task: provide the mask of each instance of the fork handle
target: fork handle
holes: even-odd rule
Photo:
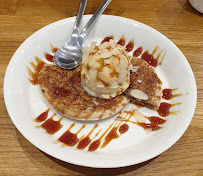
[[[81,24],[82,19],[84,12],[86,6],[87,0],[81,0],[80,3],[76,19],[75,23],[73,28],[72,37],[78,37],[79,29],[79,28]]]
[[[81,32],[79,36],[79,44],[82,46],[84,38],[85,38],[88,33],[92,28],[95,24],[103,12],[107,7],[111,1],[112,0],[104,0],[100,6],[94,14],[86,25]]]

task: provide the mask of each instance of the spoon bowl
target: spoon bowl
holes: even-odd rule
[[[54,60],[55,64],[64,69],[70,69],[74,68],[79,65],[82,59],[83,52],[82,51],[82,47],[78,42],[77,40],[72,38],[70,41],[62,45],[57,51],[54,56]]]
[[[95,13],[91,18],[87,24],[83,29],[79,35],[78,36],[79,28],[86,4],[86,1],[88,0],[81,0],[81,1],[78,13],[76,19],[75,25],[74,26],[72,35],[70,41],[62,45],[57,51],[54,56],[53,60],[55,64],[64,69],[72,69],[76,67],[81,63],[83,54],[82,49],[83,51],[83,47],[82,47],[84,39],[88,33],[92,28],[95,24],[98,19],[109,4],[112,1],[110,0],[104,0],[98,9]]]

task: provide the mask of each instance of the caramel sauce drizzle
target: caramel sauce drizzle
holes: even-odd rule
[[[163,60],[166,54],[166,51],[165,51],[159,64],[160,65],[162,65]]]
[[[119,45],[124,46],[125,44],[125,38],[123,34],[117,43]]]
[[[54,121],[53,118],[56,114],[53,114],[51,118],[47,119],[41,126],[44,130],[45,129],[48,134],[54,134],[59,130],[61,129],[62,125],[60,123],[62,119],[61,117],[58,121]]]
[[[161,50],[158,54],[156,58],[157,62],[158,62],[161,55],[164,50],[165,49],[161,49]],[[161,65],[160,62],[159,65]]]
[[[148,62],[148,64],[154,67],[156,67],[158,65],[157,61],[153,56],[151,53],[150,55],[147,49],[141,56],[141,59],[146,60],[144,61]]]
[[[112,35],[107,37],[106,37],[103,39],[101,43],[108,42],[111,40],[109,39],[114,39],[114,36]]]
[[[162,102],[160,105],[158,110],[157,111],[160,116],[165,117],[169,115],[170,114],[175,114],[173,113],[178,114],[176,113],[180,111],[169,112],[170,108],[173,106],[180,105],[181,103],[170,104],[165,102]]]
[[[76,136],[82,131],[83,127],[84,129],[86,125],[84,125],[75,133],[70,132],[70,131],[75,125],[75,123],[73,123],[69,128],[58,140],[63,143],[69,146],[73,146],[77,144],[79,141],[80,139]]]
[[[173,111],[168,113],[170,114],[168,115],[176,115],[180,113],[180,111]]]
[[[169,100],[176,97],[182,96],[184,94],[172,94],[173,91],[177,90],[177,88],[175,89],[164,89],[162,92],[162,98],[168,100]]]
[[[140,56],[142,52],[143,48],[144,47],[140,47],[138,48],[133,52],[133,56],[136,57]]]
[[[160,49],[159,46],[156,46],[153,51],[152,54],[149,54],[149,51],[147,50],[142,54],[141,59],[142,59],[149,63],[149,65],[154,66],[152,67],[156,67],[158,64],[159,59],[163,52],[164,50],[164,53],[162,57],[160,63],[159,61],[159,65],[161,65],[165,56],[166,52],[164,49],[161,49],[161,50],[158,54],[156,58],[154,58],[154,54]]]
[[[136,122],[134,123],[144,128],[145,129],[152,129],[150,130],[155,131],[160,129],[163,128],[154,123],[142,123]]]
[[[167,121],[159,117],[153,116],[150,117],[145,117],[152,123],[154,123],[159,125],[162,124],[163,124]]]
[[[160,118],[155,120],[154,117],[147,117],[145,118],[151,118],[150,121],[152,123],[141,123],[129,120],[123,119],[120,120],[123,121],[124,121],[132,123],[142,127],[142,128],[147,129],[152,129],[150,130],[155,131],[160,129],[163,128],[158,125],[161,124],[162,124],[166,122],[167,121],[158,117],[155,117],[156,118]]]
[[[91,141],[90,137],[89,137],[92,133],[98,126],[98,124],[95,124],[93,128],[88,134],[88,135],[79,142],[77,146],[78,149],[83,149],[87,147],[90,143]]]
[[[159,65],[161,65],[165,56],[166,52],[164,49],[161,49],[161,50],[158,54],[156,58],[156,59],[158,63],[159,59],[163,52],[164,50],[164,53],[160,62],[159,61]],[[160,49],[158,45],[157,45],[153,51],[152,54],[153,55]]]
[[[134,40],[132,40],[126,45],[125,50],[127,52],[131,52],[133,50],[134,46]]]
[[[129,127],[128,124],[124,123],[124,124],[120,126],[119,131],[121,134],[122,134],[128,131]]]
[[[35,57],[35,61],[38,63],[36,64],[32,62],[30,62],[30,64],[33,68],[34,69],[34,73],[30,68],[27,67],[29,76],[30,76],[29,80],[33,85],[37,85],[38,83],[38,76],[40,71],[45,63],[46,62],[44,62],[37,57]]]
[[[152,53],[153,56],[158,50],[159,48],[158,44],[154,49]]]
[[[155,131],[160,129],[163,128],[157,125],[159,124],[153,123],[141,123],[133,121],[126,119],[119,119],[122,121],[129,122],[135,124],[144,128],[145,129],[152,129],[150,130]]]
[[[49,53],[44,53],[45,57],[48,61],[53,62],[53,55],[47,54]]]
[[[53,52],[55,54],[58,49],[59,48],[55,47],[51,44],[50,45],[52,50],[52,54]]]
[[[118,138],[119,136],[117,133],[118,126],[116,126],[112,128],[110,132],[109,132],[105,138],[105,140],[102,145],[101,148],[103,148],[108,144],[114,139]]]
[[[159,65],[161,65],[165,56],[166,52],[166,50],[162,49],[161,50],[158,54],[156,58],[157,62],[159,61],[161,54],[162,56],[163,51],[164,53],[162,57],[160,62],[159,63]],[[158,50],[160,49],[159,46],[156,46],[153,52],[152,53],[153,56],[157,51]]]
[[[121,128],[122,121],[120,121],[116,126],[111,129],[111,131],[107,134],[101,147],[102,148],[103,148],[107,145],[114,139],[118,138],[120,135],[118,135],[117,130],[120,126]],[[125,115],[126,114],[124,118],[125,118],[129,115],[128,119],[126,120],[129,120],[132,116],[133,115],[132,106],[130,111],[124,111]]]
[[[46,120],[47,117],[50,110],[51,109],[47,109],[47,110],[39,115],[34,121],[37,122],[41,122],[45,120]]]
[[[104,136],[114,124],[116,122],[114,121],[104,132],[100,137],[100,138],[91,143],[88,149],[88,151],[94,151],[100,146],[101,140]]]
[[[163,128],[158,125],[163,124],[167,121],[159,117],[153,116],[149,117],[145,116],[151,123],[142,123],[131,121],[130,119],[133,114],[133,111],[129,112],[131,113],[131,116],[127,119],[119,118],[115,119],[118,120],[132,123],[140,126],[144,128],[145,129],[152,129],[150,130],[155,131],[160,129]]]
[[[107,129],[100,137],[100,138],[91,143],[89,147],[88,151],[94,151],[100,146],[101,142],[101,140],[110,129],[112,130],[107,134],[101,147],[102,148],[104,148],[108,143],[109,145],[110,141],[114,139],[119,137],[119,136],[116,131],[117,131],[117,130],[120,126],[122,122],[120,122],[116,125],[116,121],[114,121]],[[130,119],[132,116],[132,112],[131,110],[129,111],[124,111],[125,114],[126,112],[125,119],[129,114],[131,115],[127,118]],[[112,129],[110,128],[114,125],[116,126],[114,127]],[[126,129],[125,133],[127,131]]]

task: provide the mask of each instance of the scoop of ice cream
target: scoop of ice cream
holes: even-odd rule
[[[105,42],[97,46],[96,47],[96,42],[92,42],[91,46],[84,48],[83,53],[82,63],[81,78],[81,83],[84,89],[89,95],[106,99],[110,99],[118,95],[123,93],[129,86],[130,82],[130,77],[129,73],[130,69],[129,59],[127,54],[123,46],[117,45],[112,38],[109,42]]]

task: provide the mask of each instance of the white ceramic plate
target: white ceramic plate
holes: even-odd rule
[[[194,114],[196,103],[196,84],[194,76],[190,66],[186,59],[179,49],[170,40],[160,33],[148,26],[136,21],[121,17],[106,15],[102,15],[94,28],[86,39],[84,45],[88,46],[92,40],[100,42],[105,36],[114,35],[115,40],[119,40],[122,34],[124,34],[127,42],[134,38],[135,42],[135,48],[142,46],[144,51],[148,49],[150,54],[157,45],[166,51],[165,57],[161,66],[156,67],[156,71],[163,83],[162,88],[178,88],[175,93],[183,93],[184,95],[173,99],[169,101],[164,101],[171,103],[181,103],[183,104],[172,107],[171,111],[181,111],[176,115],[170,115],[166,118],[167,122],[163,125],[163,129],[148,134],[140,127],[133,124],[129,124],[129,131],[117,139],[113,141],[103,149],[100,148],[94,152],[88,152],[87,149],[77,151],[76,147],[61,147],[61,143],[53,144],[67,128],[75,121],[64,117],[61,123],[64,125],[60,131],[53,135],[46,134],[44,129],[36,128],[38,124],[32,120],[46,110],[49,106],[44,100],[41,94],[38,86],[34,86],[29,82],[27,68],[36,56],[45,61],[44,52],[51,53],[51,45],[58,47],[69,39],[72,29],[74,23],[75,17],[64,19],[51,24],[41,29],[28,38],[17,50],[13,56],[8,66],[5,77],[4,84],[4,96],[7,109],[10,116],[14,124],[24,137],[28,140],[35,146],[44,152],[63,161],[84,166],[102,168],[109,168],[127,166],[140,163],[155,157],[162,153],[170,147],[183,135],[190,123]],[[104,129],[114,120],[114,116],[105,120],[99,121],[99,129]],[[91,130],[95,122],[91,122],[78,137],[87,134]],[[156,111],[150,110],[146,108],[139,109],[146,115],[158,115]],[[70,131],[74,132],[78,130],[83,123],[81,122],[76,122],[76,126]],[[83,19],[83,27],[87,22],[91,16],[86,14]],[[129,109],[132,105],[128,104],[125,109]],[[49,117],[55,112],[52,108]],[[55,119],[62,117],[58,113]]]

